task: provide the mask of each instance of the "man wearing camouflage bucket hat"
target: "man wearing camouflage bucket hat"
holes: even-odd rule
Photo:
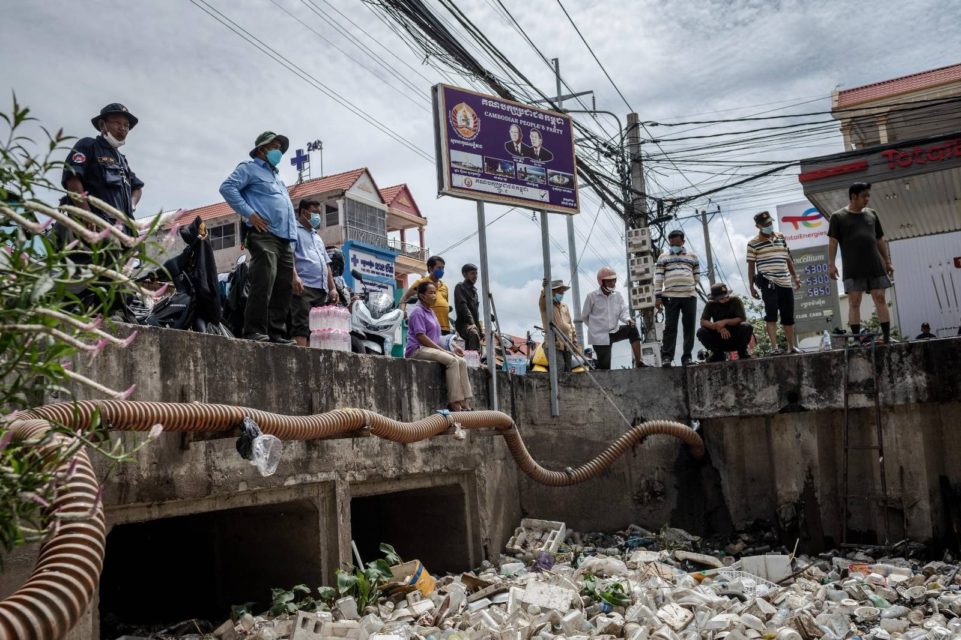
[[[243,337],[254,341],[294,344],[286,335],[286,319],[291,300],[294,268],[293,243],[296,239],[296,218],[288,190],[279,175],[277,167],[283,155],[289,148],[289,138],[270,131],[266,131],[258,136],[249,154],[252,159],[240,163],[234,171],[221,185],[220,192],[232,209],[239,214],[246,231],[245,244],[251,255],[249,271],[250,292],[245,312]]]

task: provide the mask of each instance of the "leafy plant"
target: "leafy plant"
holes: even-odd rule
[[[275,617],[282,614],[292,614],[300,610],[311,612],[318,610],[321,604],[311,596],[311,589],[302,583],[294,586],[289,590],[275,588],[271,590],[271,606],[268,612]]]
[[[623,586],[620,582],[614,581],[607,584],[600,582],[596,576],[590,573],[586,573],[583,578],[584,585],[581,594],[589,597],[598,602],[604,602],[614,607],[628,606],[631,602],[630,594],[626,593]]]
[[[71,399],[71,385],[83,385],[112,398],[126,398],[134,389],[112,390],[74,370],[78,355],[94,357],[107,346],[127,347],[135,337],[119,338],[109,331],[108,313],[116,300],[134,291],[147,295],[134,281],[133,261],[147,265],[154,245],[146,239],[156,228],[156,222],[142,234],[129,234],[137,223],[93,197],[76,195],[53,207],[44,200],[64,194],[57,178],[64,165],[71,137],[41,127],[14,95],[10,113],[0,112],[0,127],[6,126],[6,137],[0,131],[0,381],[0,522],[0,557],[18,545],[42,539],[65,515],[48,511],[69,474],[56,472],[84,445],[92,446],[115,463],[130,459],[137,450],[127,450],[118,439],[111,443],[107,426],[98,422],[81,434],[57,425],[41,440],[14,440],[12,428],[17,412],[53,398]],[[97,214],[98,210],[125,223],[127,231],[114,226]],[[61,434],[67,445],[52,453],[47,445]],[[159,425],[150,435],[159,435]]]
[[[368,563],[364,569],[351,567],[347,570],[341,569],[336,570],[337,584],[337,591],[340,597],[353,596],[357,602],[358,610],[362,610],[377,600],[380,594],[380,586],[392,577],[390,566],[386,560],[379,559]]]
[[[387,543],[380,543],[379,548],[380,552],[384,555],[384,559],[387,563],[387,564],[392,566],[401,564],[402,560],[400,556],[396,551],[393,546]]]
[[[294,613],[299,610],[308,611],[326,610],[333,606],[337,599],[350,596],[355,599],[359,612],[376,601],[380,595],[382,585],[393,576],[390,566],[401,562],[401,558],[390,544],[382,543],[379,550],[386,556],[368,563],[364,569],[357,569],[353,566],[336,570],[336,587],[324,586],[317,587],[316,596],[312,595],[311,589],[303,584],[296,585],[290,589],[271,588],[271,605],[268,613],[273,616]],[[234,605],[231,610],[231,618],[236,620],[245,613],[249,613],[249,607],[254,603],[246,603],[242,605]]]

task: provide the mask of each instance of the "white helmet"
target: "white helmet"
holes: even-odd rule
[[[597,273],[597,279],[598,285],[603,285],[604,280],[615,279],[617,276],[616,271],[612,267],[608,266],[603,266]]]

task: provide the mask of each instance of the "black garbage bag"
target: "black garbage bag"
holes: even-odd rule
[[[194,290],[197,315],[208,323],[220,323],[224,317],[220,299],[219,285],[214,253],[207,234],[205,224],[198,215],[192,224],[181,229],[180,234],[189,249],[183,252],[178,260],[180,268],[190,280]]]

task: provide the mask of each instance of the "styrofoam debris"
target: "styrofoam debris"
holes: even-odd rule
[[[738,559],[706,553],[701,540],[678,529],[666,529],[657,535],[637,527],[616,536],[572,533],[544,563],[536,557],[540,546],[557,541],[549,533],[561,530],[562,523],[525,519],[512,549],[522,549],[486,562],[473,573],[437,578],[436,589],[424,596],[421,591],[386,590],[381,599],[355,614],[363,618],[333,623],[330,613],[310,614],[316,635],[306,636],[298,628],[288,637],[292,622],[245,615],[236,623],[222,625],[216,632],[226,640],[236,637],[252,640],[307,640],[369,636],[369,640],[553,640],[563,638],[570,640],[851,640],[958,640],[961,636],[961,588],[958,567],[943,561],[922,565],[901,559],[871,556],[874,550],[848,552],[846,558],[829,555],[795,558],[742,537],[735,544],[723,542],[716,549],[739,548],[746,554]],[[352,617],[357,603],[346,597],[332,607],[339,618]]]
[[[529,605],[535,605],[545,609],[550,609],[560,611],[568,611],[574,598],[578,597],[577,592],[571,589],[543,582],[533,582],[528,584],[520,598],[521,601]]]

